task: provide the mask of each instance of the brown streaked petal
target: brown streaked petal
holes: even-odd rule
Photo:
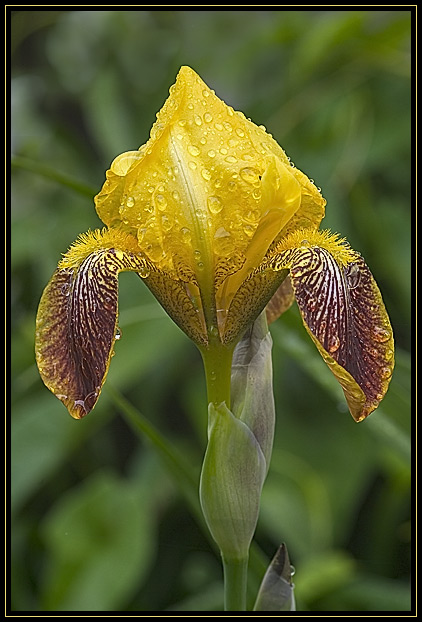
[[[266,316],[268,324],[272,323],[280,317],[284,312],[288,310],[293,303],[295,298],[290,278],[288,275],[278,288],[270,300],[266,307]]]
[[[317,247],[300,248],[294,253],[290,273],[297,302],[305,325],[321,354],[342,387],[352,415],[356,421],[361,421],[375,409],[386,393],[394,365],[394,346],[392,329],[378,288],[368,267],[358,254],[353,262],[341,267],[326,249]]]
[[[39,306],[36,324],[36,357],[41,377],[46,385],[64,404],[73,418],[80,419],[92,410],[98,398],[108,370],[116,336],[118,309],[118,272],[125,270],[133,270],[148,273],[151,268],[145,259],[131,253],[109,248],[92,252],[76,267],[58,268],[43,293]]]
[[[258,316],[267,304],[278,287],[288,274],[287,270],[272,271],[267,270],[254,273],[244,281],[237,291],[229,307],[224,327],[222,333],[222,343],[229,344],[234,341]]]

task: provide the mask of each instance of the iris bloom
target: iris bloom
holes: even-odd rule
[[[268,303],[269,319],[274,319],[295,297],[306,328],[324,360],[340,382],[354,420],[360,421],[376,408],[386,391],[394,365],[392,330],[377,285],[361,256],[335,235],[319,231],[326,203],[319,190],[289,159],[271,135],[221,101],[191,68],[182,67],[145,145],[116,157],[108,170],[103,188],[95,198],[96,210],[106,228],[81,235],[63,257],[42,296],[37,317],[36,358],[43,381],[78,420],[88,413],[97,401],[109,367],[117,331],[118,305],[118,272],[126,270],[136,271],[174,321],[204,351],[217,347],[232,349],[243,333]]]

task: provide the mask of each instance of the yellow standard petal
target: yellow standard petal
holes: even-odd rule
[[[228,309],[239,288],[251,272],[259,266],[271,246],[289,232],[300,227],[318,227],[324,213],[325,200],[311,181],[291,164],[285,153],[263,127],[259,127],[219,99],[191,68],[182,67],[152,130],[149,141],[137,151],[131,151],[118,156],[111,165],[105,184],[95,200],[98,215],[110,227],[118,226],[136,236],[141,250],[156,267],[171,280],[179,280],[185,283],[192,300],[208,329],[217,316],[220,336],[223,342]],[[261,308],[251,309],[257,316]],[[169,298],[163,291],[160,298]]]

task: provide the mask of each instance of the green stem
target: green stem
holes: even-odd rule
[[[230,407],[230,395],[231,373],[231,368],[234,346],[224,346],[220,341],[216,341],[205,348],[200,349],[204,364],[207,388],[208,402],[218,405],[224,401],[229,409]]]
[[[247,580],[248,558],[240,559],[227,559],[222,555],[224,572],[224,603],[225,611],[246,611],[246,596]]]

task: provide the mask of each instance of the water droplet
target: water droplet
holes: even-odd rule
[[[219,148],[221,149],[219,150],[222,155],[227,155],[228,151],[225,147],[221,147],[223,148]]]
[[[197,156],[200,154],[200,150],[197,146],[191,145],[189,145],[188,148],[188,152],[193,156]]]
[[[209,181],[211,178],[211,173],[208,169],[204,168],[203,168],[201,172],[202,177],[207,181]]]
[[[350,289],[354,289],[355,288],[359,285],[361,273],[360,272],[358,265],[354,264],[349,264],[346,268],[347,282]]]
[[[215,151],[211,149],[211,150],[208,151],[208,156],[212,158],[215,157],[216,153]]]
[[[210,123],[213,119],[212,115],[208,112],[207,111],[204,115],[204,118],[205,122]]]
[[[149,277],[150,273],[150,271],[146,266],[142,266],[138,271],[139,276],[144,279]]]
[[[260,211],[258,210],[249,210],[245,213],[244,218],[245,220],[251,223],[255,223],[259,220],[260,216]]]
[[[121,332],[120,328],[118,327],[117,326],[115,334],[115,338],[116,340],[120,340],[122,335]]]
[[[180,119],[178,122],[179,126],[183,127],[185,126],[187,122],[186,119]]]
[[[240,175],[243,180],[250,184],[254,184],[259,183],[260,179],[259,171],[253,168],[247,167],[244,168],[240,170]]]
[[[214,239],[216,239],[227,238],[231,236],[230,232],[229,232],[223,227],[219,227],[215,233],[214,235]]]
[[[339,349],[340,345],[340,341],[338,336],[335,336],[329,341],[328,346],[328,352],[333,353],[337,351]]]
[[[167,201],[164,195],[160,194],[157,194],[155,197],[155,203],[157,207],[160,211],[164,211],[166,209],[167,205]]]
[[[227,186],[230,191],[234,191],[236,188],[236,184],[237,186],[236,182],[232,181],[229,181],[227,185]]]
[[[172,192],[172,196],[174,200],[178,201],[180,198],[180,194],[179,196],[178,190],[177,192],[176,190]]]
[[[233,129],[231,123],[227,122],[224,122],[223,125],[226,131],[228,132],[232,132]]]
[[[385,380],[391,377],[392,373],[392,369],[390,367],[384,366],[386,367],[381,368],[380,372],[381,376],[382,379]]]
[[[377,341],[381,343],[388,341],[390,338],[390,331],[383,327],[377,326],[375,326],[372,331],[372,337]]]
[[[209,210],[212,214],[216,214],[220,213],[223,207],[223,205],[220,199],[216,196],[210,196],[207,201]]]
[[[202,125],[202,121],[201,117],[197,114],[195,114],[194,117],[194,121],[197,126],[201,126]]]
[[[237,158],[233,156],[227,156],[225,159],[226,162],[231,163],[235,163],[237,162]]]
[[[235,133],[236,131],[236,133],[239,137],[243,138],[245,135],[244,131],[240,128],[236,128]]]
[[[132,208],[134,206],[135,202],[134,198],[131,196],[129,196],[126,201],[126,205],[128,208]]]
[[[215,123],[214,127],[218,130],[221,131],[224,129],[222,124],[220,123]]]
[[[263,125],[259,125],[259,129],[264,130],[262,131],[266,132],[266,127]]]
[[[290,575],[293,576],[294,576],[296,571],[294,566],[292,565],[290,565]]]
[[[180,230],[181,235],[182,237],[182,241],[186,243],[190,242],[191,240],[191,232],[189,228],[187,227],[182,227]]]
[[[166,214],[163,214],[161,218],[161,223],[162,227],[165,232],[169,232],[174,224],[172,222]]]
[[[208,90],[205,89],[202,91],[203,97],[207,97],[205,98],[209,97],[210,94]]]
[[[191,170],[196,170],[197,166],[196,162],[190,161],[188,165]]]
[[[214,181],[214,185],[217,189],[222,187],[223,183],[221,179],[219,178],[218,178]]]

